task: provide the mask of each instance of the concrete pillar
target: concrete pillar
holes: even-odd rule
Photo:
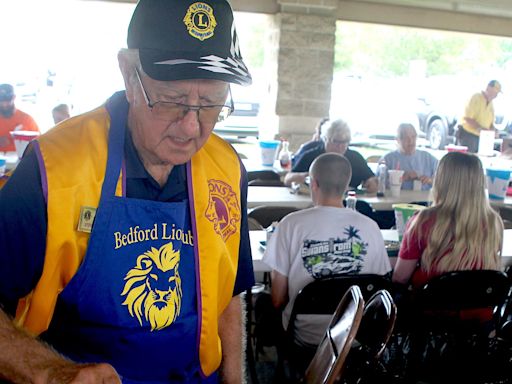
[[[261,131],[263,138],[273,136],[287,138],[290,142],[291,149],[295,150],[300,144],[310,138],[318,121],[329,114],[330,99],[333,74],[336,21],[334,14],[336,7],[336,0],[280,0],[281,11],[272,17],[268,30],[265,57],[265,72],[268,76],[268,88],[270,97],[263,103],[263,112],[266,117]]]

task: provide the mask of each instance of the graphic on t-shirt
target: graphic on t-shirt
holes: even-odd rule
[[[151,327],[151,331],[162,329],[172,324],[178,316],[180,312],[182,296],[181,279],[178,269],[180,258],[180,251],[175,251],[171,241],[158,249],[154,248],[138,256],[135,267],[130,270],[124,278],[126,282],[121,296],[127,296],[122,305],[126,305],[131,316],[137,318],[142,327],[144,319]]]
[[[301,252],[304,268],[315,278],[321,278],[334,275],[351,273],[355,274],[360,273],[363,266],[363,260],[367,252],[368,243],[361,240],[358,229],[350,225],[344,229],[345,238],[330,238],[327,240],[304,240]]]

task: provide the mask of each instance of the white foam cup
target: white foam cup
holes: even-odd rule
[[[274,161],[276,158],[276,154],[278,146],[280,142],[276,140],[270,140],[268,141],[261,141],[259,142],[261,150],[261,153],[262,165],[267,166],[272,166],[274,165]]]
[[[498,200],[504,200],[506,196],[507,189],[509,182],[511,174],[511,169],[498,169],[486,168],[488,195],[489,199]]]
[[[17,155],[21,159],[25,150],[29,143],[29,142],[38,137],[40,133],[36,131],[24,131],[20,130],[18,131],[14,131],[10,132],[11,135],[14,141],[15,146]]]
[[[402,179],[404,172],[403,170],[388,170],[389,184],[392,185],[400,185],[400,187],[402,183]]]
[[[401,185],[392,185],[394,184],[390,185],[391,196],[396,197],[400,196]]]

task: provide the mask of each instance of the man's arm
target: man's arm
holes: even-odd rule
[[[475,119],[468,117],[464,117],[465,122],[470,126],[476,130],[478,131],[486,129],[486,128],[480,125]]]
[[[289,186],[294,182],[301,184],[305,183],[305,179],[308,175],[308,172],[289,172],[285,175],[284,180],[284,185]]]
[[[56,384],[63,383],[79,383],[83,384],[106,383],[122,383],[113,366],[106,364],[77,364],[65,359],[50,348],[22,331],[15,328],[6,314],[0,309],[0,351],[0,377],[14,383]]]
[[[288,278],[275,270],[272,270],[271,275],[272,282],[271,293],[272,303],[275,308],[280,309],[285,306],[288,302],[289,298],[288,297]]]
[[[378,181],[377,177],[373,176],[368,179],[363,183],[363,187],[366,189],[367,193],[373,193],[377,192],[378,186]]]
[[[222,350],[222,361],[220,369],[220,375],[221,383],[236,383],[238,384],[243,382],[242,372],[243,356],[243,352],[244,338],[242,322],[242,302],[240,296],[234,296],[231,300],[227,307],[221,315],[219,319],[219,335],[221,340]]]

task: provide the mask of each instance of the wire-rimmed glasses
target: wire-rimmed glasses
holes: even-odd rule
[[[190,111],[197,111],[198,121],[203,124],[214,124],[224,120],[235,110],[230,88],[228,90],[229,105],[191,105],[180,103],[164,101],[158,101],[152,102],[148,93],[145,88],[138,70],[136,68],[135,72],[139,83],[143,92],[145,100],[155,119],[166,121],[176,121],[182,119]]]

